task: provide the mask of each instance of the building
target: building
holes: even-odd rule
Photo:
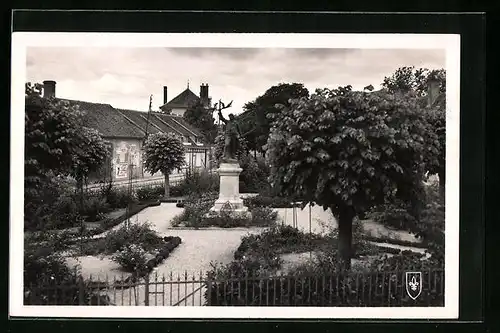
[[[84,126],[96,129],[105,140],[111,143],[110,159],[102,170],[91,177],[90,181],[106,178],[115,181],[128,179],[131,173],[133,179],[161,176],[161,174],[153,175],[144,170],[142,158],[142,146],[147,134],[164,133],[172,133],[183,142],[186,148],[186,167],[173,173],[181,176],[189,169],[210,169],[210,156],[211,146],[203,143],[203,135],[196,129],[185,122],[181,116],[159,112],[147,112],[115,108],[108,104],[97,103],[75,100],[61,99],[78,106],[83,113]],[[44,97],[55,96],[56,81],[43,81]]]
[[[198,97],[194,92],[190,91],[189,84],[188,84],[187,88],[182,92],[171,100],[168,102],[168,87],[164,85],[164,104],[160,106],[160,110],[164,113],[181,117],[183,116],[185,112],[190,106],[200,102],[207,108],[211,106],[211,99],[209,96],[209,88],[208,84],[201,84],[200,89],[200,93]]]

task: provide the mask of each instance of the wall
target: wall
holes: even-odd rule
[[[186,108],[175,108],[171,110],[171,114],[174,115],[181,116],[181,118],[186,110]]]
[[[113,180],[125,180],[129,178],[128,164],[132,164],[133,169],[132,174],[133,178],[143,178],[142,157],[141,149],[142,147],[142,139],[108,139],[112,144],[112,174]]]
[[[116,139],[104,138],[112,144],[112,151],[111,158],[104,170],[90,178],[94,180],[102,180],[105,171],[107,175],[111,174],[113,181],[121,181],[129,179],[128,167],[129,163],[133,163],[133,179],[141,178],[158,177],[162,176],[161,172],[151,174],[143,169],[142,158],[142,139]],[[175,169],[171,175],[175,177],[177,175],[185,175],[187,167],[191,166],[195,169],[202,169],[210,167],[210,158],[209,151],[207,151],[205,164],[205,151],[190,152],[187,145],[185,156],[186,162],[186,166],[179,171]]]

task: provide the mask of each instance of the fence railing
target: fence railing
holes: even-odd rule
[[[233,277],[221,279],[211,278],[206,274],[200,273],[195,274],[159,275],[154,273],[140,279],[135,279],[131,276],[111,279],[98,277],[57,283],[51,280],[35,285],[25,287],[25,305],[103,305],[126,306],[334,306],[376,307],[399,306],[444,306],[444,269],[432,269],[421,272],[421,291],[415,299],[411,298],[407,291],[406,271],[358,273],[305,276],[297,276],[285,275],[262,277],[257,276]]]

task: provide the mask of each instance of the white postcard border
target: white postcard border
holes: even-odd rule
[[[11,135],[11,151],[10,220],[9,316],[33,317],[156,318],[329,318],[349,319],[360,318],[383,319],[458,319],[459,287],[459,145],[460,139],[459,126],[460,112],[459,108],[460,62],[460,36],[440,34],[231,34],[197,34],[123,33],[74,33],[14,32],[12,36]],[[279,48],[354,48],[377,49],[446,49],[447,92],[446,177],[445,269],[445,307],[394,307],[374,308],[352,307],[155,307],[135,306],[131,307],[59,306],[23,306],[23,230],[24,166],[24,88],[26,80],[26,47],[53,47],[75,47],[211,47],[256,48],[268,47]]]

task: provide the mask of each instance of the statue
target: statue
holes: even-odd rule
[[[226,162],[237,162],[236,154],[238,150],[239,146],[239,142],[241,134],[238,124],[234,115],[232,114],[229,115],[229,119],[224,118],[221,111],[231,106],[232,102],[225,106],[222,102],[218,101],[220,102],[215,104],[218,105],[218,111],[219,119],[224,123],[225,127],[225,136],[223,157],[222,160]]]

